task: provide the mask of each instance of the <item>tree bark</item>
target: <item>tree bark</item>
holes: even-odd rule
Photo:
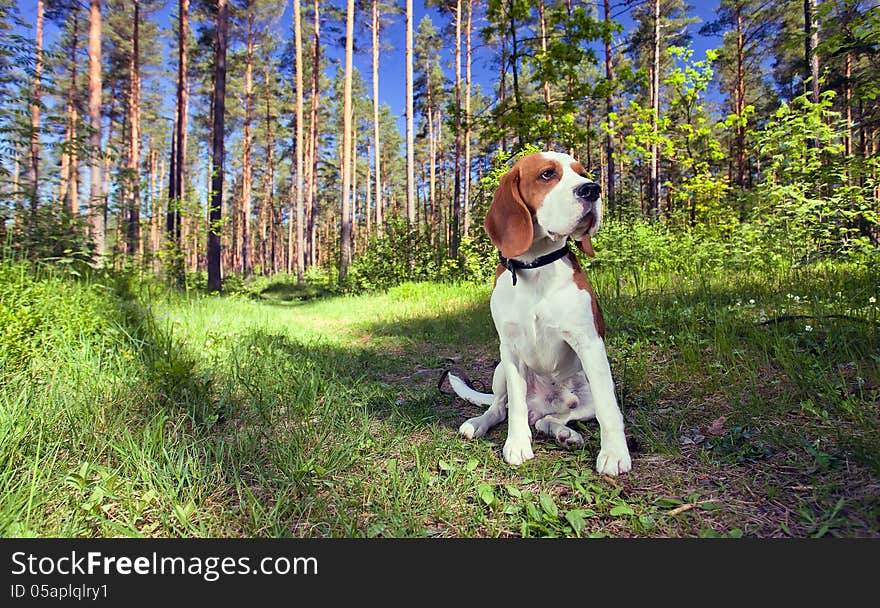
[[[470,185],[471,163],[471,103],[472,69],[472,47],[471,43],[473,0],[467,0],[467,14],[465,28],[466,35],[465,82],[465,110],[464,153],[465,159],[464,163],[463,224],[463,229],[462,233],[465,238],[469,236],[470,216]]]
[[[133,0],[133,20],[132,43],[129,64],[129,121],[130,125],[129,142],[129,162],[128,166],[130,195],[127,232],[127,253],[131,258],[138,252],[140,236],[140,208],[141,204],[140,189],[140,87],[139,64],[139,40],[140,0]]]
[[[40,142],[39,138],[40,126],[40,108],[41,88],[43,32],[44,12],[44,0],[38,0],[37,7],[36,37],[35,42],[35,62],[34,73],[33,96],[31,108],[30,159],[28,166],[29,195],[30,201],[31,219],[33,223],[38,202],[40,151]]]
[[[819,102],[819,60],[817,52],[818,40],[818,28],[816,22],[816,12],[817,0],[804,0],[804,17],[805,69],[804,79],[807,84],[807,90],[810,94],[810,101],[815,104]]]
[[[245,114],[243,134],[242,187],[241,203],[242,207],[240,251],[241,271],[248,280],[253,272],[253,262],[251,258],[252,242],[250,227],[250,221],[252,209],[252,182],[253,178],[252,161],[252,138],[251,127],[253,111],[253,71],[254,49],[254,9],[250,1],[247,7],[245,84]]]
[[[296,219],[296,267],[298,284],[304,283],[305,258],[304,220],[304,157],[303,90],[302,28],[300,0],[293,0],[294,23],[296,87],[295,114],[295,211]]]
[[[416,222],[415,193],[414,133],[413,128],[413,21],[414,17],[413,12],[412,0],[406,0],[406,35],[405,39],[406,101],[406,169],[407,173],[406,182],[407,219],[410,225],[414,226]]]
[[[185,288],[184,242],[182,240],[182,216],[186,191],[186,166],[188,106],[188,29],[190,0],[178,0],[178,61],[177,102],[175,124],[175,136],[176,146],[174,151],[173,178],[173,189],[166,214],[167,222],[167,239],[171,246],[169,251],[172,278],[179,288]]]
[[[373,100],[373,121],[375,161],[375,218],[376,230],[380,235],[383,231],[383,201],[382,194],[381,161],[380,127],[379,122],[379,56],[380,52],[379,45],[379,31],[380,25],[379,0],[372,0],[372,78]]]
[[[606,101],[606,109],[608,128],[605,145],[606,149],[606,188],[605,199],[609,212],[613,211],[615,204],[616,181],[615,166],[615,147],[612,133],[614,126],[611,116],[614,110],[612,89],[610,83],[614,80],[611,38],[610,31],[605,36],[605,75],[609,85]],[[610,27],[611,21],[610,0],[604,0],[604,19],[606,27]]]
[[[79,4],[73,4],[71,8],[72,31],[70,63],[70,79],[68,91],[67,108],[68,120],[65,156],[67,157],[67,174],[62,176],[66,183],[65,195],[63,199],[66,210],[75,218],[79,215],[79,209],[77,135],[78,112],[77,107],[77,85],[79,38]]]
[[[736,140],[737,150],[736,162],[737,170],[736,182],[741,192],[745,187],[745,126],[742,121],[745,107],[744,41],[742,11],[742,4],[736,3],[735,10],[737,42],[736,67],[736,91],[735,100],[736,114],[738,119]]]
[[[317,238],[315,230],[318,210],[317,201],[317,175],[319,120],[320,88],[320,23],[319,0],[314,0],[313,9],[314,22],[313,29],[313,44],[314,48],[312,78],[310,130],[311,136],[309,169],[310,169],[308,189],[309,195],[306,202],[307,228],[307,242],[309,264],[315,264],[317,259],[316,255]]]
[[[652,134],[649,185],[649,214],[652,219],[656,219],[659,211],[660,188],[659,167],[659,147],[656,142],[658,136],[660,99],[659,89],[660,85],[660,0],[653,0],[653,50],[651,95],[652,109]]]
[[[213,112],[211,174],[211,200],[209,210],[209,226],[207,244],[207,259],[208,281],[207,287],[209,291],[221,291],[221,261],[220,230],[219,223],[222,217],[224,170],[224,159],[226,64],[228,18],[228,7],[227,0],[217,0],[216,30],[213,65],[214,73],[214,83],[212,100]]]
[[[347,6],[346,29],[346,52],[345,59],[343,113],[342,187],[340,261],[339,278],[340,284],[344,284],[351,261],[351,248],[352,226],[351,212],[352,156],[352,98],[353,58],[354,19],[354,0],[348,0]]]
[[[461,154],[462,150],[461,131],[461,112],[462,108],[461,89],[461,37],[462,21],[461,16],[462,0],[457,0],[455,11],[456,34],[455,47],[455,97],[456,109],[454,163],[453,208],[453,225],[452,240],[450,250],[450,257],[455,258],[458,254],[461,239],[463,219],[462,214],[461,187]]]
[[[268,61],[265,67],[266,107],[266,133],[267,167],[265,181],[265,191],[264,200],[260,210],[260,263],[262,275],[269,274],[270,263],[268,255],[267,238],[269,228],[274,220],[273,206],[274,190],[274,146],[271,111],[271,88]],[[274,264],[271,270],[275,271]]]
[[[90,184],[88,219],[90,236],[95,248],[94,254],[96,266],[102,265],[105,252],[106,230],[104,219],[104,211],[105,203],[101,186],[101,105],[102,101],[101,44],[101,0],[90,0],[89,52],[89,107],[90,127],[89,150]]]

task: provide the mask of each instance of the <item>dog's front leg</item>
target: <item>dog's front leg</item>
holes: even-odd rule
[[[570,336],[566,339],[578,355],[588,380],[595,404],[596,418],[600,426],[600,438],[601,444],[596,466],[597,472],[614,476],[631,470],[631,460],[624,433],[624,420],[616,400],[612,376],[604,343],[598,336],[587,337],[582,336]]]
[[[528,408],[526,400],[527,385],[521,363],[509,347],[502,343],[501,348],[501,359],[507,384],[508,434],[503,450],[504,460],[510,464],[516,466],[534,457],[531,445],[531,433],[528,422]]]

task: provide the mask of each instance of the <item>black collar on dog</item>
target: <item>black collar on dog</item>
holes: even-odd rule
[[[499,260],[502,265],[511,272],[513,285],[515,286],[517,282],[516,270],[532,269],[544,266],[556,261],[567,255],[570,251],[567,243],[561,248],[551,253],[539,257],[530,262],[526,263],[513,258],[505,258],[499,251]]]

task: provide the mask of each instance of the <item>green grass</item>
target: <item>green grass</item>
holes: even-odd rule
[[[503,463],[504,424],[479,441],[465,441],[455,429],[478,409],[437,391],[438,375],[450,363],[467,370],[479,384],[489,385],[498,345],[488,310],[489,285],[405,284],[380,294],[335,298],[271,283],[257,298],[180,295],[118,277],[65,278],[6,264],[0,273],[0,319],[10,319],[0,342],[0,536],[43,536],[880,536],[880,337],[878,333],[878,272],[852,267],[807,268],[774,275],[706,275],[690,280],[670,274],[642,275],[638,283],[598,267],[590,271],[609,326],[608,351],[634,451],[634,471],[617,479],[600,477],[592,470],[599,446],[596,422],[580,423],[586,446],[568,452],[536,436],[534,460],[517,469]]]

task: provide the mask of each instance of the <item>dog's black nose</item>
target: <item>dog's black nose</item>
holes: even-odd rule
[[[587,182],[577,187],[574,192],[577,197],[590,202],[596,201],[600,195],[600,188],[598,184],[594,182]]]

